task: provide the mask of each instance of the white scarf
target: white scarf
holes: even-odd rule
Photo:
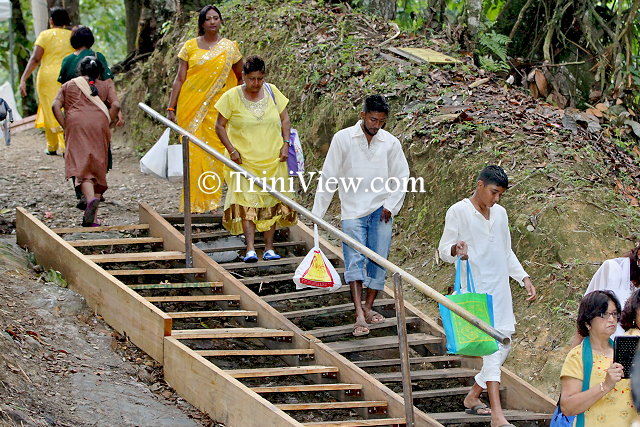
[[[111,118],[108,109],[103,101],[97,96],[92,96],[91,93],[90,85],[84,77],[80,76],[73,79],[72,80],[86,97],[98,107],[102,110],[102,112],[106,115],[109,122],[111,121]]]

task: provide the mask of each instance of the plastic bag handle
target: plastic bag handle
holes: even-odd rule
[[[314,248],[319,249],[319,239],[318,228],[317,224],[314,224]]]
[[[458,256],[457,261],[454,286],[454,293],[460,293],[461,289],[461,276],[460,278],[461,263],[462,259]],[[475,286],[468,259],[466,260],[467,274],[467,291],[475,294]]]

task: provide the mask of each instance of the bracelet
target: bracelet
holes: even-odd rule
[[[290,144],[290,140],[283,140],[284,143]]]
[[[166,110],[168,111],[172,111],[175,112],[175,108],[168,107]]]
[[[229,153],[231,154],[229,155],[232,155],[234,153],[238,153],[236,149],[235,149]]]

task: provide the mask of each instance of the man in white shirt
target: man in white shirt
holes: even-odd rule
[[[366,97],[359,121],[353,126],[339,131],[334,135],[323,166],[321,178],[325,182],[336,180],[341,206],[342,231],[385,258],[388,256],[391,240],[393,216],[397,215],[404,201],[406,182],[409,176],[408,165],[399,140],[383,129],[388,115],[388,106],[383,96],[376,95]],[[368,323],[379,323],[385,321],[384,317],[372,309],[378,291],[384,288],[386,271],[350,247],[343,243],[344,262],[346,267],[345,280],[350,286],[356,314],[353,336],[361,336],[369,334]],[[320,184],[316,194],[312,213],[322,218],[329,206],[336,188]],[[365,303],[362,304],[362,286],[367,288]]]
[[[440,258],[447,262],[454,263],[458,257],[469,260],[477,293],[488,293],[493,296],[494,327],[509,337],[515,332],[515,324],[509,278],[513,278],[526,288],[529,302],[536,298],[536,290],[511,248],[511,241],[506,210],[497,204],[508,187],[508,177],[500,166],[487,166],[479,174],[475,191],[471,197],[458,202],[449,208],[446,214],[445,225],[439,246]],[[510,350],[510,345],[499,344],[499,351],[483,358],[482,370],[476,375],[474,385],[463,401],[468,413],[491,416],[491,426],[511,426],[506,419],[501,406],[499,393],[501,368]],[[479,398],[484,389],[487,389],[491,408],[482,403]]]

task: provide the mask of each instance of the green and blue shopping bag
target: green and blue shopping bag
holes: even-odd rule
[[[448,353],[472,356],[482,356],[492,354],[498,350],[498,342],[489,335],[440,304],[439,309],[446,336]],[[494,317],[492,296],[485,293],[476,293],[473,278],[468,260],[466,261],[467,281],[467,293],[461,293],[461,258],[458,256],[454,286],[454,293],[445,297],[461,306],[488,324],[494,327]]]

